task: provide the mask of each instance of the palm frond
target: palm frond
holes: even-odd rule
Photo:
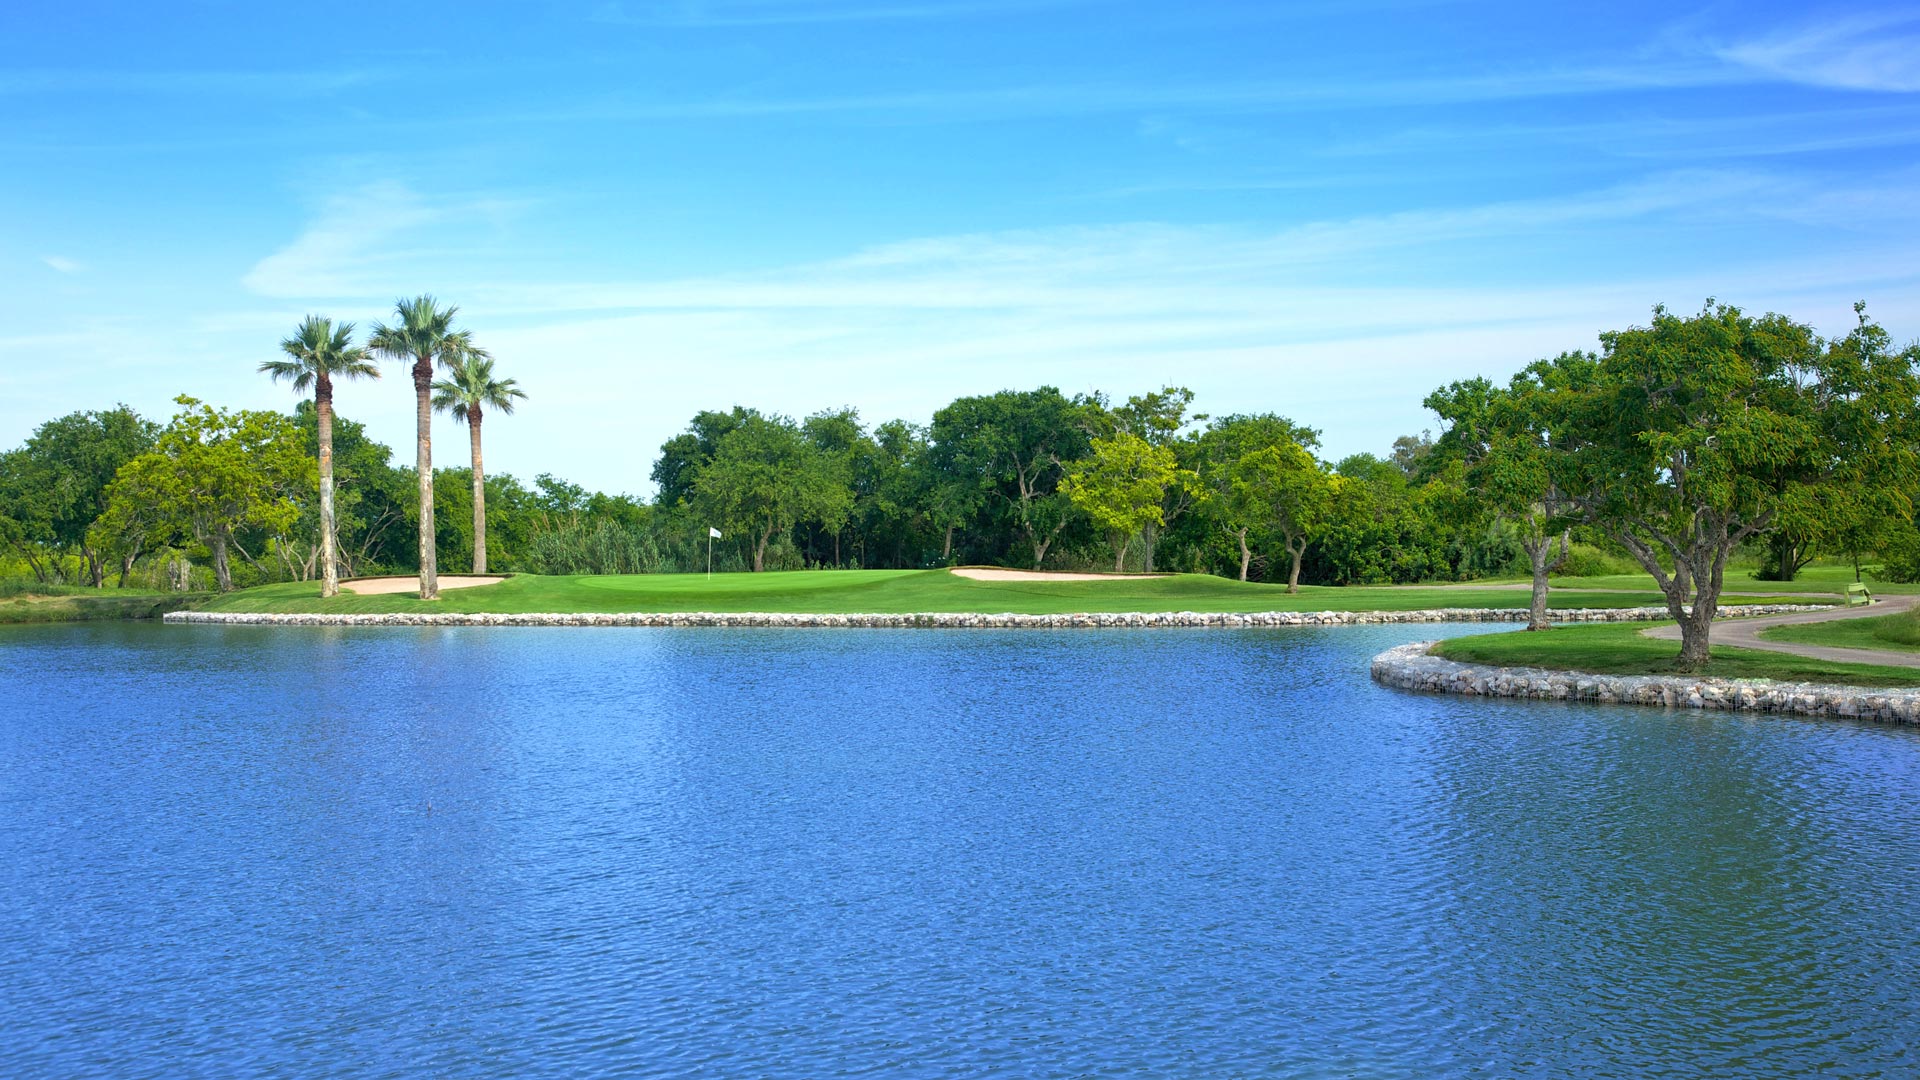
[[[443,411],[453,411],[456,418],[464,420],[470,408],[492,409],[503,414],[512,414],[516,401],[527,398],[514,379],[498,380],[494,377],[494,360],[484,349],[471,348],[464,351],[458,360],[449,366],[449,378],[435,383],[434,406]]]
[[[350,322],[335,324],[328,317],[308,315],[293,333],[279,344],[285,358],[261,362],[258,370],[276,380],[288,380],[297,392],[306,393],[321,377],[330,380],[378,376],[378,372],[369,361],[365,349],[352,345],[354,324]]]

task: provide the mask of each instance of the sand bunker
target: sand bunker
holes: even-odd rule
[[[961,567],[951,570],[954,575],[974,580],[1001,582],[1069,582],[1090,581],[1107,582],[1170,577],[1166,574],[1133,574],[1125,575],[1093,573],[1032,571],[996,568]]]
[[[363,595],[407,593],[418,593],[419,579],[417,575],[366,578],[341,582],[341,590]],[[442,575],[437,579],[441,591],[495,584],[505,580],[502,576]]]

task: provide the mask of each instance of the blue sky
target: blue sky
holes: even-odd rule
[[[518,416],[487,427],[492,468],[642,493],[654,451],[698,409],[743,403],[793,415],[852,404],[869,420],[926,419],[952,396],[1044,383],[1123,396],[1171,382],[1194,387],[1205,412],[1278,411],[1323,429],[1329,454],[1384,450],[1394,436],[1433,425],[1418,403],[1431,387],[1473,373],[1496,375],[1645,318],[1656,301],[1691,311],[1709,295],[1844,333],[1858,298],[1902,341],[1920,334],[1920,17],[1898,6],[1359,3],[1108,3],[1089,0],[632,0],[441,6],[27,3],[0,18],[0,445],[14,445],[44,418],[122,400],[162,418],[179,392],[227,404],[289,408],[293,397],[252,372],[306,312],[367,323],[421,290],[449,299],[532,395]],[[343,388],[339,408],[410,457],[411,393],[396,367],[382,383]],[[463,462],[465,437],[443,420],[438,460]]]

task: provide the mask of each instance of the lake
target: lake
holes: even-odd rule
[[[1920,1074],[1920,732],[1898,727],[1651,709],[1412,696],[1371,685],[1365,661],[1390,644],[1490,627],[1396,627],[1274,631],[332,630],[106,624],[0,628],[0,1069],[6,1077],[328,1076],[1002,1077],[1822,1077]]]

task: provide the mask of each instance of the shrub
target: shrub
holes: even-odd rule
[[[1568,559],[1556,574],[1566,577],[1595,577],[1643,573],[1642,568],[1633,560],[1588,544],[1574,543],[1571,547]]]

